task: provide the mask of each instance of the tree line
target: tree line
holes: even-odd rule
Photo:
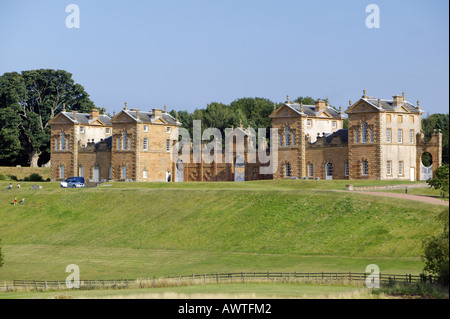
[[[63,105],[67,111],[77,111],[83,113],[88,113],[96,106],[81,84],[75,83],[70,72],[62,70],[40,69],[18,72],[9,72],[0,76],[0,166],[42,166],[50,160],[50,119],[62,111]],[[217,102],[211,102],[204,108],[197,108],[192,112],[171,110],[170,114],[178,119],[187,130],[192,134],[193,120],[201,120],[203,130],[209,127],[218,128],[224,136],[225,128],[241,126],[245,128],[250,127],[254,129],[271,127],[271,120],[269,116],[275,108],[282,106],[284,102],[275,102],[265,98],[257,97],[243,97],[235,100],[229,104]],[[443,163],[449,163],[448,137],[449,133],[449,114],[432,114],[423,119],[422,128],[426,138],[430,138],[434,129],[440,129],[443,134]],[[292,102],[314,105],[317,99],[307,96],[297,98]],[[344,119],[344,129],[348,122]],[[106,112],[105,108],[101,110],[102,114]],[[266,136],[269,137],[269,129]]]

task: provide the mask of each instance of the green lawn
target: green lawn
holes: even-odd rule
[[[61,189],[58,183],[22,183],[22,189],[6,190],[8,182],[0,182],[0,235],[6,262],[0,270],[0,281],[16,279],[61,280],[66,279],[65,266],[73,263],[79,265],[82,279],[149,278],[155,276],[201,274],[206,272],[303,271],[344,271],[363,272],[368,264],[377,263],[382,272],[419,274],[423,266],[420,260],[422,239],[441,230],[435,218],[443,207],[404,200],[396,200],[359,194],[327,191],[331,189],[344,189],[348,181],[260,181],[244,183],[107,183],[102,187],[82,189]],[[354,186],[379,185],[387,182],[377,181],[351,181]],[[12,206],[14,196],[25,199],[25,205]],[[40,190],[30,190],[31,184],[41,184],[44,188]]]

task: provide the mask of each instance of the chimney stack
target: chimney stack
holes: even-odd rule
[[[404,95],[395,95],[397,96],[393,96],[393,105],[394,107],[398,106],[403,105],[405,100]]]
[[[157,108],[153,109],[152,110],[152,117],[153,119],[157,117],[161,117],[162,115],[162,110],[160,109],[155,109]]]
[[[99,111],[96,109],[92,109],[90,113],[89,119],[92,120],[99,117]]]
[[[320,99],[316,101],[315,108],[315,112],[317,113],[321,111],[326,109],[326,104],[322,99],[321,101]]]

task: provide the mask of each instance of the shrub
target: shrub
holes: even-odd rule
[[[43,177],[40,175],[36,173],[34,173],[32,174],[24,179],[26,181],[40,182],[43,181]]]
[[[7,180],[5,175],[1,174],[0,175],[0,180],[3,181]]]
[[[430,179],[426,182],[430,185],[429,186],[437,190],[441,190],[443,197],[447,196],[448,198],[449,194],[449,166],[448,164],[444,164],[437,169],[435,173],[435,177],[432,179]]]
[[[441,234],[429,238],[423,242],[424,250],[424,254],[422,258],[425,262],[425,266],[423,270],[425,275],[428,274],[439,276],[439,280],[441,284],[448,286],[449,282],[449,214],[447,208],[440,214],[439,219],[444,223],[443,231]]]

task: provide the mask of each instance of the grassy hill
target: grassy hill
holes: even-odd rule
[[[222,271],[286,271],[365,270],[365,265],[381,262],[383,269],[402,273],[420,271],[421,239],[440,230],[435,218],[443,207],[409,201],[367,196],[359,194],[334,192],[326,189],[342,188],[345,182],[314,184],[310,181],[262,181],[250,183],[113,183],[109,186],[89,189],[60,189],[57,183],[42,183],[44,190],[30,190],[30,184],[22,184],[22,189],[6,190],[7,183],[0,183],[0,234],[5,254],[5,265],[0,270],[0,280],[21,279],[65,279],[65,265],[75,262],[87,278],[133,278],[157,275],[174,275]],[[25,205],[11,205],[14,195],[19,199],[25,197]]]

